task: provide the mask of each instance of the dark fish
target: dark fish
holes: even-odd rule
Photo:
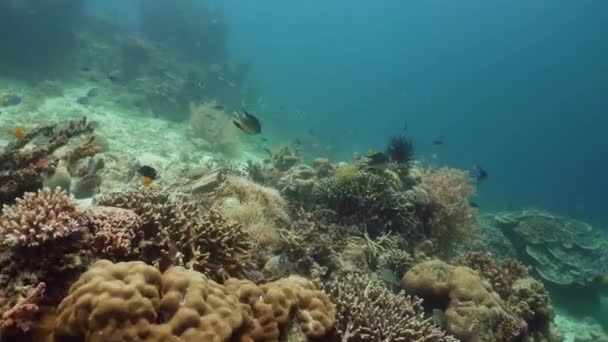
[[[440,146],[444,144],[445,143],[441,140],[434,140],[432,144],[434,145],[432,146]]]
[[[121,81],[122,79],[122,73],[119,71],[121,70],[114,70],[107,74],[107,78],[112,82],[116,83]]]
[[[267,138],[263,137],[261,139],[262,142],[266,142],[269,140]]]
[[[370,168],[384,168],[389,162],[389,158],[385,153],[381,152],[375,152],[377,153],[372,153],[365,157],[367,158],[366,166]]]
[[[1,96],[0,97],[0,105],[4,106],[5,107],[11,106],[15,106],[21,103],[22,100],[20,96],[16,95],[3,95]]]
[[[308,133],[309,135],[314,137],[315,136],[315,132],[313,128],[309,128],[308,131]]]
[[[98,89],[96,88],[91,88],[87,93],[87,97],[96,97],[98,94]]]
[[[242,113],[236,117],[233,121],[236,127],[240,129],[245,133],[249,135],[255,135],[261,133],[261,124],[259,120],[254,116],[249,113],[245,110],[241,109]]]
[[[76,101],[78,104],[83,105],[89,105],[90,103],[90,98],[88,97],[79,97]]]
[[[263,148],[264,151],[271,157],[273,156],[272,151],[267,148]]]
[[[141,176],[151,178],[149,179],[155,180],[157,176],[157,171],[152,167],[144,165],[138,168],[137,171]]]
[[[214,104],[213,109],[222,111],[226,108],[222,105],[215,105]]]
[[[297,146],[301,146],[302,144],[302,143],[297,137],[294,141],[294,144]]]
[[[473,168],[474,172],[474,176],[477,182],[479,182],[484,181],[488,179],[488,175],[487,171],[480,166],[479,165],[475,165]]]
[[[84,72],[88,72],[92,70],[91,69],[89,66],[82,66],[80,70]]]
[[[479,208],[479,206],[476,202],[472,201],[469,201],[469,205],[473,208]]]

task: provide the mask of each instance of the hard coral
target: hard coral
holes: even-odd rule
[[[452,263],[456,265],[466,266],[480,272],[483,277],[490,282],[494,290],[500,295],[502,299],[507,300],[511,294],[514,282],[528,276],[528,270],[526,266],[520,262],[514,259],[509,259],[499,263],[495,261],[490,253],[486,252],[470,252],[453,259]]]
[[[67,144],[72,137],[84,133],[93,132],[93,127],[84,119],[77,121],[69,121],[67,127],[60,130],[56,130],[57,125],[53,124],[43,125],[28,132],[5,147],[0,153],[0,204],[12,202],[15,198],[20,196],[25,192],[38,190],[42,185],[41,172],[51,167],[49,160],[57,149]],[[27,145],[35,138],[42,135],[49,138],[47,142],[28,149]]]
[[[77,339],[87,341],[167,341],[171,340],[190,341],[278,341],[284,335],[292,320],[297,320],[303,333],[310,338],[320,337],[330,332],[333,327],[335,316],[332,305],[324,294],[315,290],[307,280],[294,277],[259,286],[247,281],[229,279],[223,287],[199,273],[174,266],[162,274],[158,269],[140,262],[119,263],[115,264],[105,260],[99,261],[72,286],[68,295],[59,306],[55,334],[57,341]]]
[[[467,172],[455,169],[447,168],[441,168],[434,170],[427,170],[422,177],[422,186],[428,194],[429,199],[432,212],[431,217],[429,237],[437,240],[440,245],[465,240],[470,237],[472,227],[476,220],[477,210],[471,206],[469,201],[475,193],[475,189]]]
[[[142,220],[133,210],[111,207],[97,206],[92,208],[88,214],[90,218],[91,222],[93,237],[93,248],[96,254],[101,257],[113,260],[123,260],[133,254],[134,250],[133,242],[142,225]]]
[[[513,243],[517,250],[518,257],[530,264],[535,273],[548,282],[562,286],[578,285],[586,285],[592,283],[598,276],[608,273],[608,236],[604,233],[581,221],[553,215],[547,212],[535,210],[526,210],[519,212],[504,212],[497,214],[494,218],[494,223]]]
[[[380,283],[361,275],[351,274],[343,278],[332,282],[325,287],[331,299],[336,304],[337,316],[336,328],[341,341],[348,342],[379,341],[383,342],[396,341],[424,341],[428,342],[457,341],[454,337],[448,336],[438,327],[434,324],[431,318],[424,318],[424,312],[421,299],[417,297],[407,296],[402,292],[398,294],[394,294]]]
[[[140,235],[137,239],[137,247],[140,259],[158,266],[163,270],[173,265],[179,265],[206,272],[216,280],[222,280],[229,276],[242,276],[250,257],[251,244],[249,235],[240,224],[228,221],[216,210],[204,208],[198,203],[187,199],[171,198],[167,192],[155,190],[147,190],[139,192],[120,192],[105,194],[98,199],[98,204],[132,210],[139,215],[143,223]]]
[[[77,204],[59,189],[53,190],[46,188],[34,193],[26,193],[22,198],[18,198],[15,204],[9,206],[5,204],[0,219],[0,239],[2,243],[14,247],[26,247],[37,246],[51,240],[68,236],[85,228],[84,218]]]

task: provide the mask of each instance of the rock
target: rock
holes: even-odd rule
[[[221,172],[216,171],[193,182],[191,186],[191,192],[194,194],[206,193],[215,190],[221,183],[223,179]]]

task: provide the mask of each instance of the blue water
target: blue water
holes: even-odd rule
[[[605,213],[608,172],[606,132],[608,128],[608,2],[600,0],[465,1],[435,0],[420,1],[388,0],[377,2],[350,0],[288,2],[279,0],[255,1],[226,0],[209,2],[223,11],[230,30],[230,51],[232,60],[250,62],[253,66],[251,78],[261,96],[256,103],[250,104],[262,119],[268,136],[280,141],[299,138],[309,152],[327,155],[334,159],[349,160],[355,152],[364,153],[370,148],[382,150],[388,137],[403,131],[404,125],[416,145],[417,157],[432,163],[468,169],[477,163],[488,170],[490,179],[480,186],[478,202],[482,209],[537,207],[580,218],[608,228],[608,217]],[[90,0],[90,8],[110,18],[120,18],[124,27],[135,27],[137,1],[126,4],[122,1],[102,2]],[[431,142],[438,138],[446,143],[440,148],[433,148]]]

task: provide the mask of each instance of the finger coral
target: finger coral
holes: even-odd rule
[[[179,267],[173,267],[162,273],[157,269],[141,262],[113,263],[103,259],[94,264],[71,288],[68,295],[58,307],[58,315],[55,326],[55,336],[57,341],[79,340],[91,342],[100,341],[217,341],[260,341],[277,342],[295,322],[304,335],[312,339],[324,336],[330,332],[335,322],[335,312],[327,297],[302,278],[292,277],[259,286],[247,281],[228,279],[225,285],[220,285],[199,273]]]
[[[75,232],[80,231],[85,228],[83,215],[75,202],[64,192],[59,189],[53,190],[45,188],[35,193],[26,193],[22,198],[18,198],[15,204],[9,206],[5,204],[0,219],[0,239],[2,243],[14,247],[28,247],[40,245],[50,240],[65,237]]]
[[[341,341],[348,342],[378,341],[383,342],[397,341],[454,342],[459,340],[448,335],[432,322],[432,318],[425,318],[421,299],[417,297],[407,296],[402,292],[398,294],[394,294],[380,283],[361,275],[350,274],[342,279],[336,280],[327,285],[325,289],[336,306],[337,318],[336,327]]]

